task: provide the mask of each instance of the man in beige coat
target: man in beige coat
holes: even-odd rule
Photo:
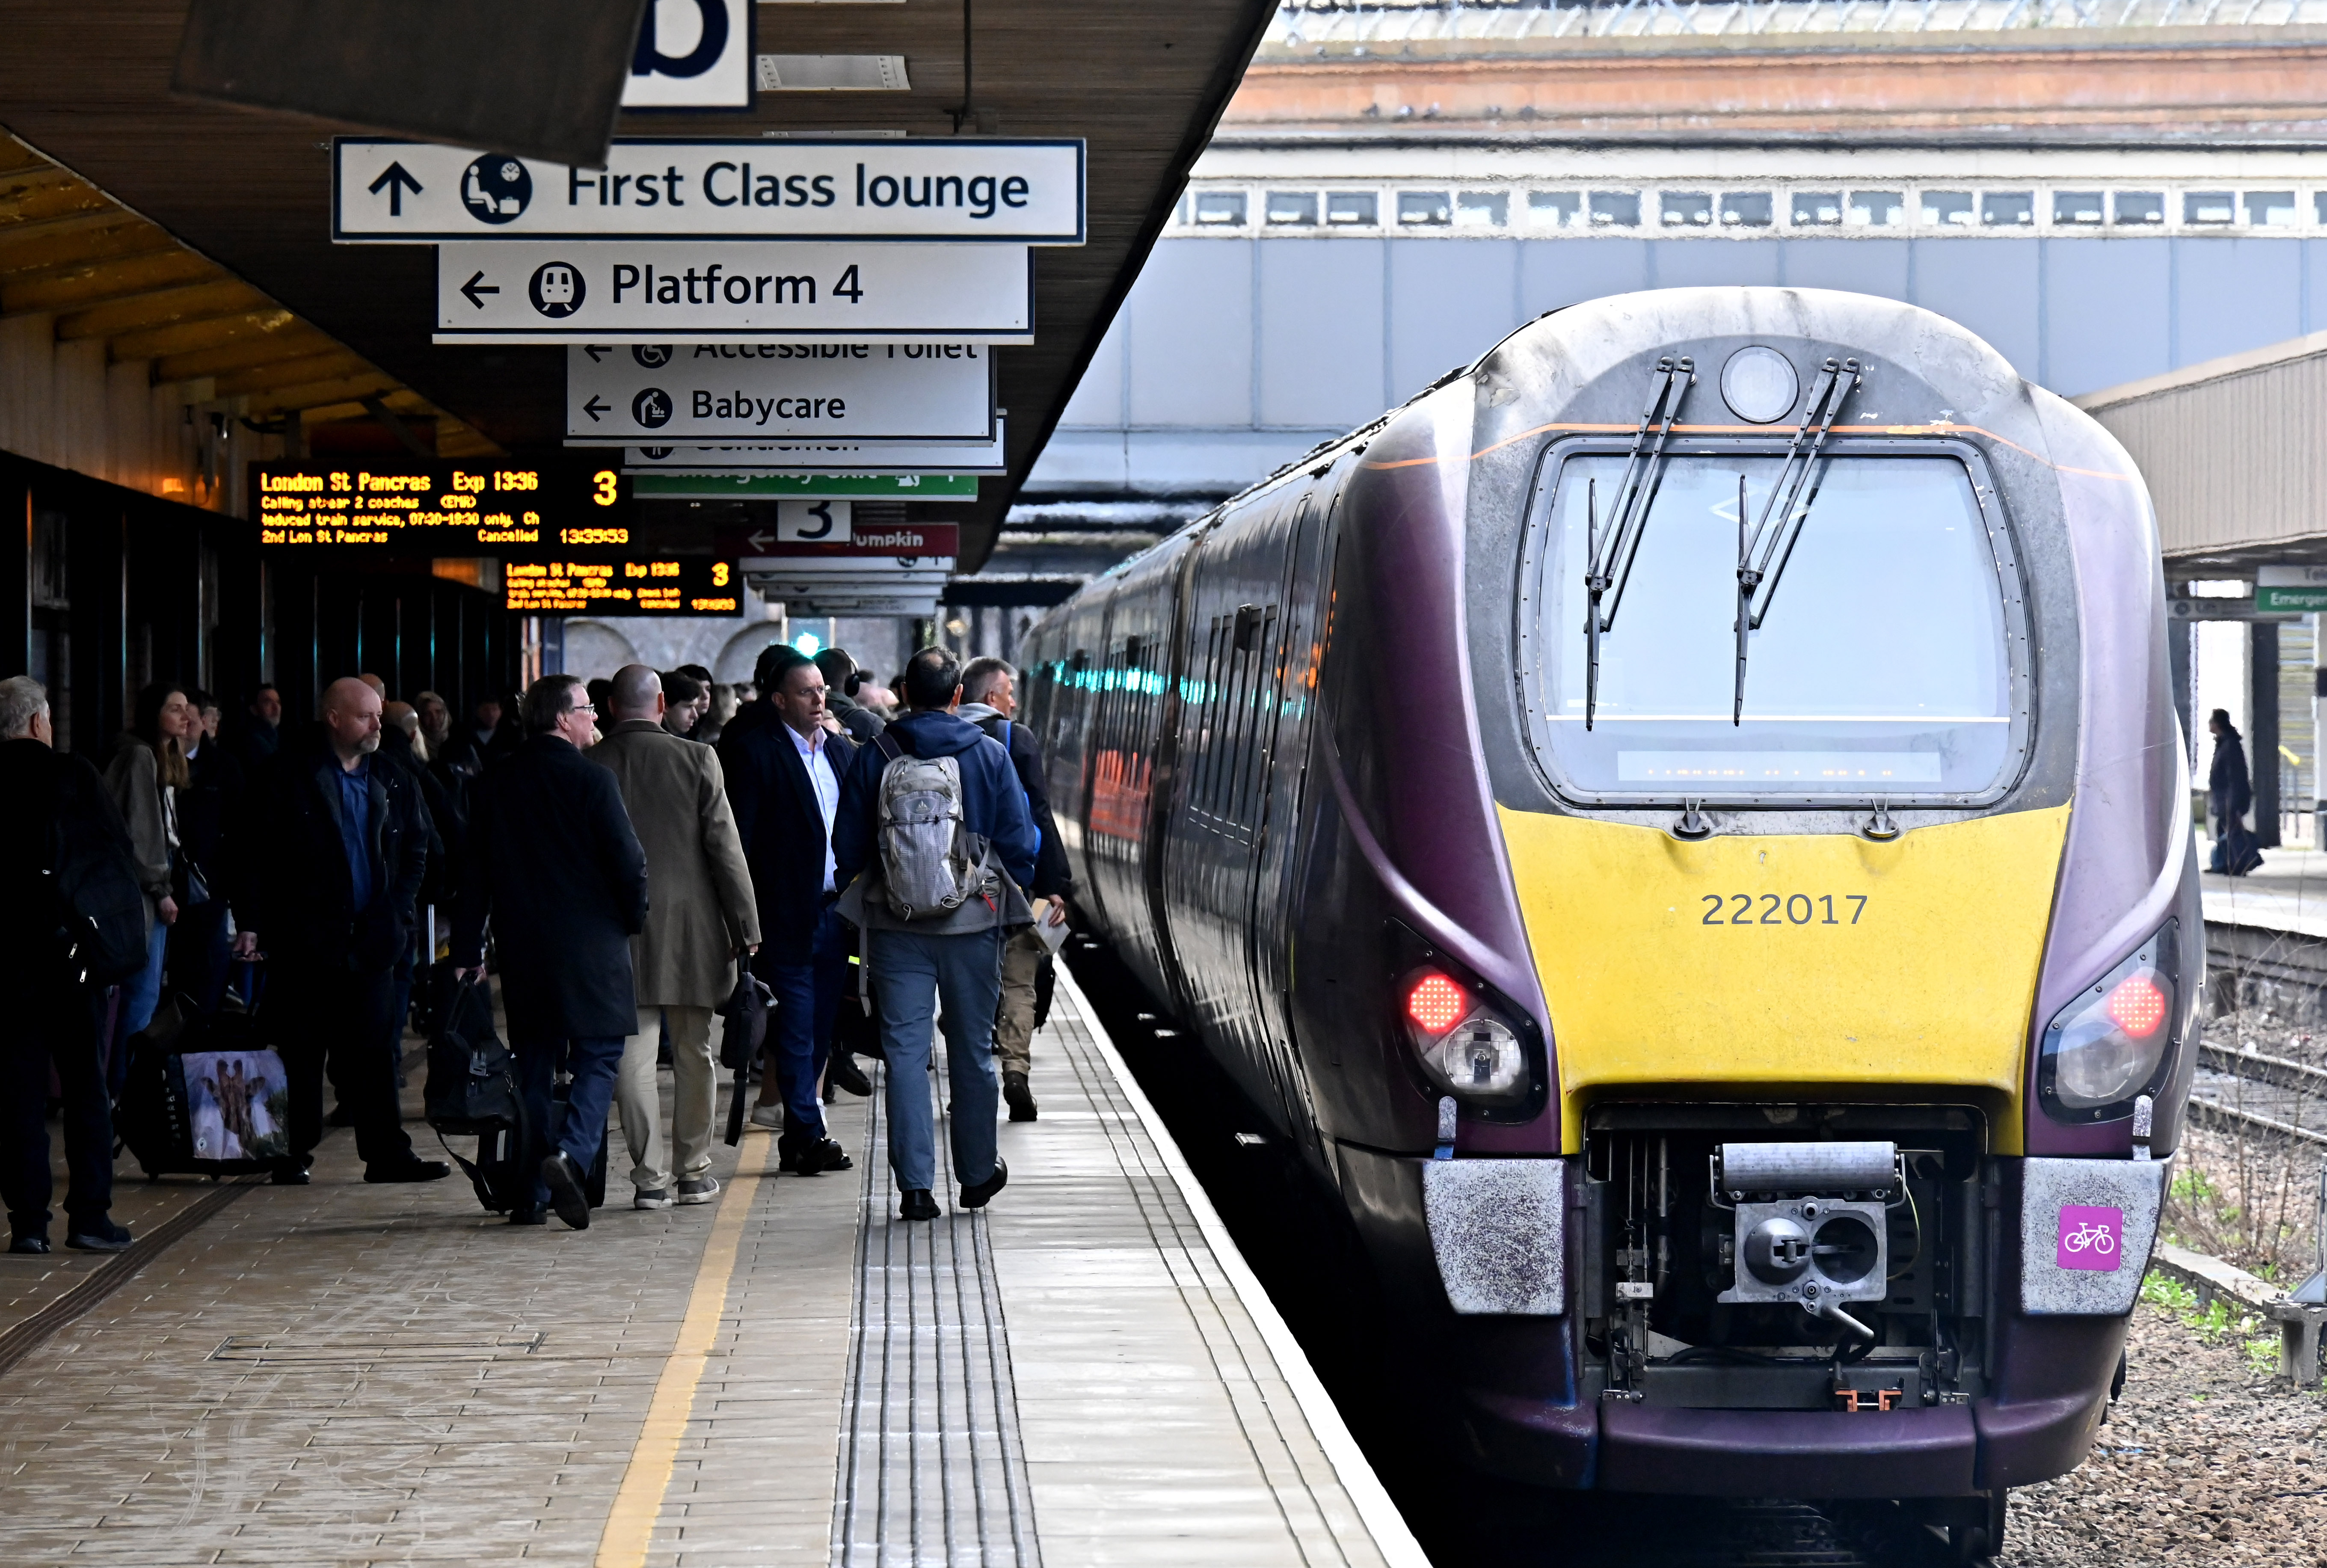
[[[716,1094],[716,1071],[710,1039],[712,1017],[733,988],[736,956],[754,950],[762,938],[752,886],[715,749],[674,736],[660,724],[666,704],[659,677],[652,668],[634,664],[620,670],[612,681],[609,733],[583,755],[612,771],[647,860],[650,907],[643,933],[631,940],[638,1018],[621,1060],[615,1099],[632,1160],[636,1208],[650,1209],[709,1202],[720,1189],[709,1172]],[[673,1057],[676,1099],[669,1147],[662,1137],[656,1077],[659,1042],[666,1022]]]

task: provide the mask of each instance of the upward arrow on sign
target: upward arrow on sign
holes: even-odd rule
[[[388,190],[391,217],[400,217],[402,198],[407,191],[416,196],[423,192],[424,187],[399,162],[394,162],[368,186],[369,192],[377,195],[384,189]]]

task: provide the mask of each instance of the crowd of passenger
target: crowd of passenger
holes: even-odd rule
[[[953,1171],[963,1208],[983,1207],[1007,1181],[995,1121],[1037,1118],[1029,1079],[1038,975],[1064,929],[1069,880],[1032,731],[1015,723],[1017,672],[1004,660],[926,648],[885,687],[838,648],[808,656],[775,643],[743,685],[633,664],[600,681],[557,674],[472,703],[464,715],[432,690],[397,699],[369,673],[332,681],[308,725],[286,725],[280,691],[263,685],[229,713],[210,692],[165,681],[145,688],[102,764],[55,750],[47,691],[29,676],[0,681],[0,950],[13,1021],[0,1047],[0,1171],[14,1254],[50,1250],[51,1113],[62,1123],[68,1246],[117,1252],[133,1238],[110,1215],[116,1126],[136,1112],[128,1064],[164,1031],[229,1017],[281,1059],[288,1083],[285,1149],[267,1162],[274,1183],[305,1185],[327,1125],[350,1126],[367,1182],[433,1182],[451,1168],[417,1152],[401,1110],[408,1037],[433,992],[493,981],[525,1115],[510,1222],[590,1224],[589,1173],[618,1124],[636,1209],[711,1202],[719,1077],[714,1025],[749,975],[773,998],[749,1123],[775,1131],[778,1169],[805,1176],[852,1167],[824,1118],[832,1096],[874,1092],[840,1036],[846,1006],[858,1049],[884,1063],[888,1148],[907,1221],[938,1216],[930,1073],[935,1026],[946,1031]],[[666,1123],[659,1074],[667,1066],[673,1092]]]

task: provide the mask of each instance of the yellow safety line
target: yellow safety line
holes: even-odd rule
[[[596,1568],[640,1568],[646,1558],[695,1398],[716,1335],[740,1248],[740,1239],[763,1171],[737,1170],[723,1193],[677,1339],[658,1384],[647,1415],[603,1533],[595,1560]]]

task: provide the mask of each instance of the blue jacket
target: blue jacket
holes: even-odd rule
[[[965,828],[987,837],[997,862],[1023,891],[1033,881],[1040,841],[1023,790],[1003,746],[946,710],[910,710],[884,730],[907,753],[924,758],[957,756],[962,779]],[[860,745],[843,785],[833,834],[836,887],[845,890],[863,870],[878,863],[879,780],[889,759],[877,744]]]

